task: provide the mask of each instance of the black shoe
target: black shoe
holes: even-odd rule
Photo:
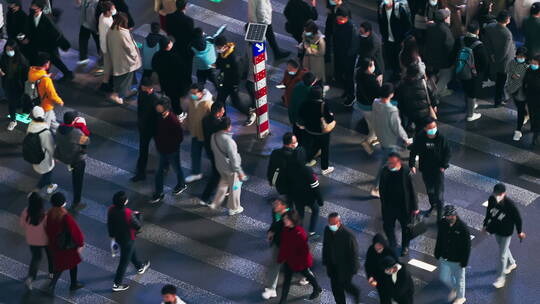
[[[172,194],[175,195],[179,195],[187,189],[187,185],[178,185],[173,189]]]
[[[143,264],[142,268],[138,269],[137,272],[139,274],[144,274],[150,266],[150,262],[148,261],[147,261]]]
[[[162,193],[158,194],[154,194],[151,200],[150,201],[151,204],[153,204],[161,202],[164,198],[164,194]]]
[[[125,284],[113,284],[112,291],[114,292],[123,291],[129,289],[129,285]]]
[[[130,181],[135,182],[143,181],[147,178],[146,177],[145,175],[140,175],[138,174],[134,176],[130,179]]]
[[[84,284],[83,284],[79,282],[76,283],[71,285],[70,286],[70,290],[73,291],[80,289],[84,287]]]
[[[309,239],[314,240],[319,238],[321,236],[319,235],[315,232],[309,232]]]
[[[74,203],[71,208],[73,211],[77,211],[77,212],[82,210],[87,207],[87,204],[86,203],[82,203],[78,202],[79,203]]]
[[[286,58],[290,55],[290,52],[288,51],[285,51],[281,52],[275,55],[274,58],[276,60],[280,60]]]
[[[107,93],[111,93],[113,91],[111,85],[107,83],[102,83],[99,88],[100,91]]]
[[[322,292],[322,290],[320,287],[317,289],[315,289],[309,297],[309,300],[312,300],[318,298]]]
[[[401,252],[401,256],[403,257],[408,255],[409,253],[409,248],[407,247],[403,247],[405,248],[402,248]]]
[[[346,99],[343,104],[344,104],[345,107],[352,107],[354,103],[354,98],[349,97],[347,98]]]

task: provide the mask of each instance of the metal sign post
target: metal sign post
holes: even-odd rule
[[[253,58],[252,63],[254,67],[254,79],[256,103],[257,127],[257,134],[259,139],[262,139],[269,135],[269,123],[267,97],[266,70],[266,48],[264,40],[267,28],[266,24],[249,23],[246,33],[245,40],[252,43],[252,52]]]

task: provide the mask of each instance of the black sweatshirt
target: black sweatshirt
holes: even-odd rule
[[[421,172],[428,171],[438,170],[442,168],[448,169],[449,165],[450,153],[450,148],[447,141],[443,135],[438,132],[434,138],[429,138],[424,130],[416,135],[410,148],[409,166],[412,168],[416,166],[416,156],[419,155],[419,168]]]
[[[501,202],[497,203],[495,198],[492,194],[488,201],[488,206],[486,212],[486,216],[484,220],[484,226],[489,233],[501,236],[511,236],[515,226],[518,234],[522,232],[522,220],[519,211],[512,200],[511,200],[505,196]]]
[[[466,267],[470,256],[471,244],[470,234],[467,227],[458,217],[456,222],[452,227],[446,219],[441,220],[438,224],[438,231],[434,255],[436,259],[442,258],[452,262],[459,262],[462,267]]]

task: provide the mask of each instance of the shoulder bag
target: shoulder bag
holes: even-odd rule
[[[334,119],[332,122],[328,123],[325,118],[324,108],[325,102],[323,102],[325,101],[321,102],[321,119],[320,117],[321,123],[321,133],[325,134],[329,133],[335,128],[336,124],[336,120]]]

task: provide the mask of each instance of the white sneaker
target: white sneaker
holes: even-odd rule
[[[177,117],[178,117],[179,122],[183,122],[187,117],[189,115],[185,112],[182,112],[184,113],[178,115]]]
[[[530,118],[529,115],[526,115],[524,118],[524,120],[523,125],[524,125],[528,122]]]
[[[379,189],[377,188],[372,188],[370,192],[370,195],[373,197],[380,198],[380,196]]]
[[[468,117],[467,116],[467,121],[470,122],[474,121],[478,119],[482,116],[480,113],[474,113],[472,116]]]
[[[117,104],[123,104],[123,99],[116,95],[112,95],[108,98],[110,98],[110,100]]]
[[[17,125],[17,121],[10,121],[10,123],[8,125],[7,130],[9,131],[13,131],[14,129]]]
[[[304,165],[307,165],[305,166],[311,167],[315,166],[317,163],[317,161],[316,160],[312,160]]]
[[[516,131],[518,130],[514,131],[513,139],[514,141],[518,141],[520,140],[522,136],[522,132],[520,131]]]
[[[202,180],[203,175],[201,174],[197,174],[195,175],[190,175],[185,178],[185,182],[188,183],[189,183],[200,180],[201,178]]]
[[[264,299],[268,300],[272,298],[277,297],[277,293],[275,289],[265,288],[265,290],[262,294],[263,299]]]
[[[77,62],[77,65],[86,65],[91,61],[88,59],[83,59],[85,60],[81,60]]]
[[[47,188],[46,192],[48,193],[46,194],[52,194],[58,187],[58,185],[56,184],[50,184]]]
[[[244,210],[244,208],[242,207],[240,207],[236,209],[229,209],[229,212],[228,213],[230,216],[242,213]]]
[[[215,205],[212,203],[211,203],[207,205],[211,210],[215,210],[217,208],[216,205]]]
[[[466,298],[459,298],[455,299],[452,303],[453,304],[462,304],[466,302]]]
[[[474,102],[473,109],[477,109],[479,105],[477,102]]]
[[[457,295],[457,291],[455,290],[451,290],[448,296],[448,302],[450,302],[456,299]]]
[[[304,276],[299,282],[299,283],[301,286],[305,286],[305,285],[309,284],[309,282]]]
[[[498,277],[496,281],[493,284],[494,287],[498,289],[499,288],[501,288],[505,286],[505,277],[501,276],[502,277]]]
[[[330,90],[330,86],[328,85],[324,85],[323,88],[323,92],[325,93],[329,91]]]
[[[253,112],[249,114],[248,119],[244,122],[244,126],[251,126],[256,120],[257,116],[255,112]]]
[[[515,263],[510,265],[505,269],[504,274],[510,274],[513,270],[517,268],[517,264]]]
[[[327,175],[333,172],[335,168],[331,166],[330,167],[326,168],[328,169],[322,170],[322,174],[325,175]]]
[[[202,200],[197,200],[199,205],[204,206],[209,206],[209,204]]]

